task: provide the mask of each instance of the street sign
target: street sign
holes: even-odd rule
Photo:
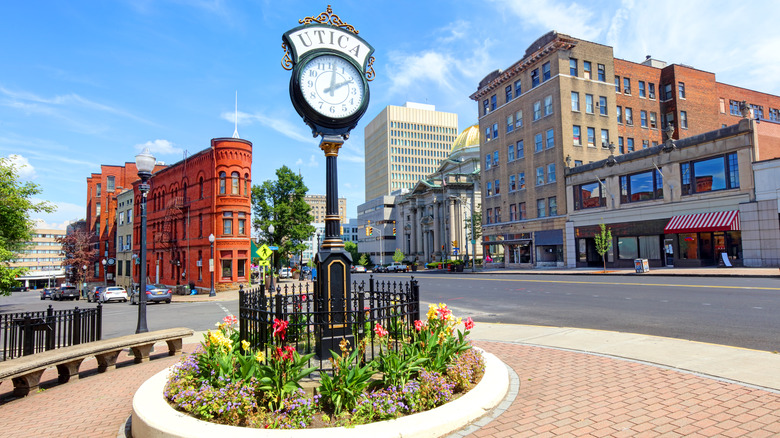
[[[278,246],[269,246],[268,248],[273,251],[275,251],[279,250]]]
[[[262,260],[266,260],[271,256],[272,252],[271,248],[264,244],[258,250],[258,254],[261,259]]]
[[[264,260],[259,260],[261,261],[257,264],[260,266],[270,266],[270,260],[266,259],[262,259]]]

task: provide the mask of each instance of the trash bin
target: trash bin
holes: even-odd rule
[[[649,264],[648,259],[635,259],[634,261],[636,273],[645,273],[649,272]]]

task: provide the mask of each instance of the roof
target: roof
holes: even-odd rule
[[[460,133],[454,142],[452,146],[451,153],[455,152],[462,149],[472,146],[479,146],[480,143],[479,134],[480,136],[478,124],[474,124]]]

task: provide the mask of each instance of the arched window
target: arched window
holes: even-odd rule
[[[186,201],[187,197],[187,184],[185,181],[183,184],[183,189],[182,196],[184,201]]]
[[[231,194],[235,195],[239,195],[240,188],[239,183],[239,173],[237,172],[232,172],[231,176],[232,178],[232,189]]]
[[[204,182],[203,177],[200,177],[199,180],[199,199],[203,199],[204,197]]]
[[[225,195],[226,193],[226,173],[224,172],[220,172],[219,175],[219,194],[221,195]]]
[[[251,194],[249,178],[249,174],[247,173],[246,172],[244,176],[245,182],[245,196],[250,198]]]

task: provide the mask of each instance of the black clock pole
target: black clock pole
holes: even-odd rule
[[[337,160],[338,152],[344,141],[341,136],[323,135],[320,145],[326,156],[326,200],[325,239],[316,257],[317,271],[317,280],[315,284],[316,302],[320,319],[316,336],[316,354],[323,359],[330,358],[330,350],[339,353],[339,343],[345,338],[353,349],[355,348],[353,335],[350,328],[349,316],[352,311],[350,286],[351,278],[350,268],[352,263],[351,256],[345,249],[340,233],[340,220],[338,208],[338,189]]]

